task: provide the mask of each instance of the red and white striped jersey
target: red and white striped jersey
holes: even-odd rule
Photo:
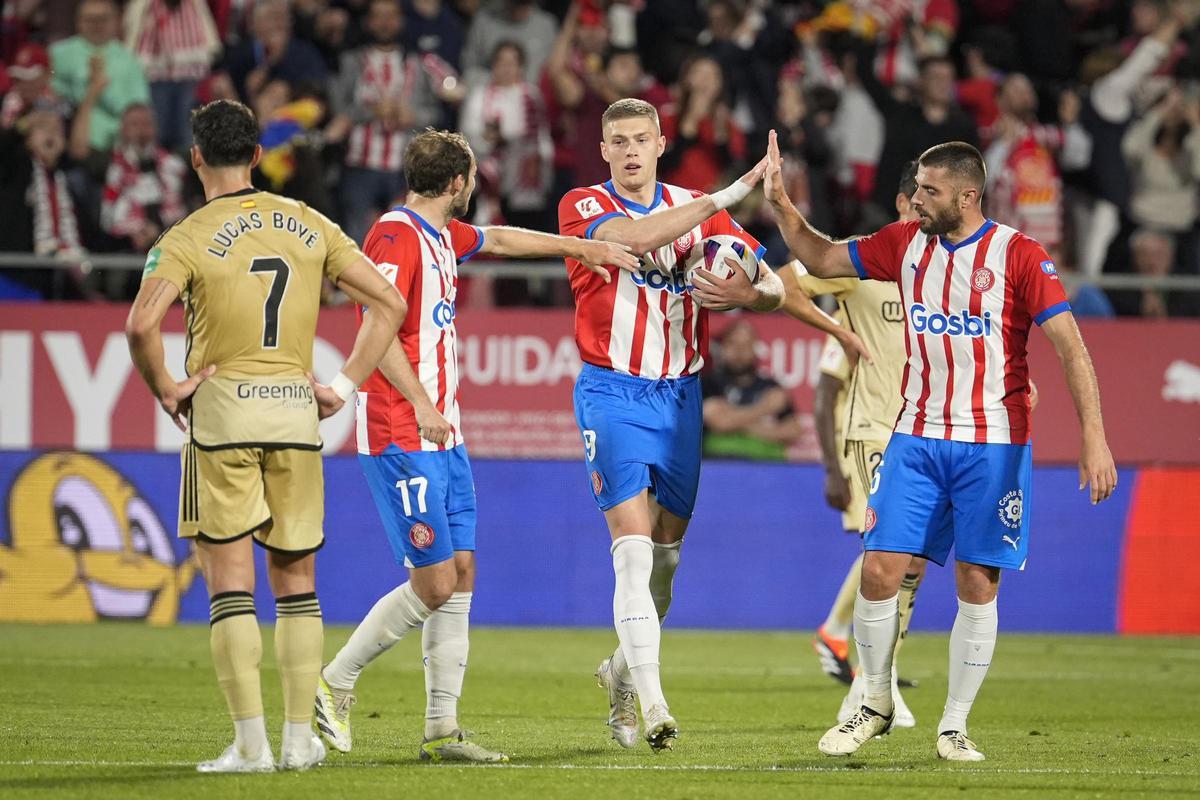
[[[366,49],[362,61],[362,70],[355,87],[356,101],[364,106],[374,106],[384,102],[408,104],[421,67],[419,59],[415,56],[405,56],[399,48],[384,50],[372,47]],[[400,171],[403,167],[403,154],[408,131],[404,129],[389,129],[380,121],[375,119],[354,125],[348,139],[345,163],[349,166],[385,171]]]
[[[432,403],[451,425],[451,437],[445,445],[437,445],[418,436],[414,407],[378,369],[358,389],[356,432],[358,453],[376,455],[393,445],[405,451],[448,449],[463,443],[458,393],[459,379],[455,317],[458,266],[476,254],[484,244],[484,233],[477,227],[453,220],[440,232],[413,211],[399,207],[383,215],[368,232],[363,250],[384,276],[395,285],[407,304],[407,314],[398,334],[403,350]],[[364,311],[360,306],[357,310],[360,325]]]
[[[700,372],[708,354],[708,311],[692,301],[683,266],[690,250],[706,237],[719,234],[734,235],[747,243],[761,260],[766,250],[724,211],[720,212],[652,254],[638,274],[614,268],[611,284],[573,259],[565,259],[576,304],[575,337],[583,362],[648,379],[675,378]],[[619,215],[637,219],[692,200],[703,194],[660,182],[649,207],[621,197],[611,182],[571,190],[559,204],[559,227],[562,235],[590,238],[600,224]]]
[[[920,232],[918,221],[892,223],[871,236],[849,243],[850,257],[861,278],[897,282],[905,312],[907,361],[902,382],[903,405],[894,431],[925,437],[982,443],[1027,443],[1031,436],[1027,342],[1032,321],[1040,325],[1070,307],[1053,262],[1040,244],[1011,227],[988,220],[976,233],[956,245]]]

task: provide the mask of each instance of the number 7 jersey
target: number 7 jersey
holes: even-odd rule
[[[148,253],[143,279],[162,278],[178,288],[185,304],[188,337],[186,367],[189,375],[215,363],[223,375],[255,376],[294,375],[310,371],[323,276],[335,281],[346,268],[364,256],[354,242],[326,217],[302,203],[249,188],[213,199],[165,231]]]

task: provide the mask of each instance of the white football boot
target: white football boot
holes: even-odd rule
[[[506,754],[489,750],[469,740],[472,732],[463,730],[456,730],[446,737],[423,741],[419,753],[420,760],[436,762],[442,762],[508,763],[510,759]]]
[[[947,731],[939,734],[937,741],[937,750],[939,758],[951,761],[976,762],[985,760],[984,754],[977,750],[975,744],[964,732],[954,731]]]
[[[266,773],[276,771],[272,753],[269,746],[264,746],[259,753],[251,757],[241,752],[236,743],[229,746],[220,756],[215,759],[199,763],[196,768],[199,773]]]
[[[837,719],[839,724],[845,723],[862,705],[864,701],[864,687],[865,681],[861,672],[856,674],[849,690],[843,700],[838,712]],[[904,700],[899,690],[895,669],[893,669],[892,688],[892,695],[895,719],[892,727],[899,728],[913,728],[916,724],[915,717]]]
[[[673,750],[678,737],[679,730],[677,722],[671,715],[667,706],[663,704],[654,704],[644,715],[645,738],[652,750],[656,753],[666,750]]]
[[[336,689],[330,686],[321,673],[318,684],[314,712],[314,720],[317,728],[321,735],[334,749],[344,753],[350,752],[352,745],[351,728],[349,718],[350,710],[356,701],[356,696],[348,690]]]
[[[299,739],[284,743],[278,765],[278,769],[282,771],[304,771],[321,764],[326,757],[327,751],[319,736],[314,732],[306,739]]]
[[[631,749],[636,748],[639,735],[639,729],[637,713],[637,694],[632,686],[622,684],[611,668],[611,657],[602,661],[595,674],[598,686],[607,690],[610,704],[610,713],[607,723],[612,737],[622,748]]]
[[[819,740],[818,748],[822,753],[832,756],[847,756],[856,752],[861,746],[874,737],[886,734],[891,728],[894,721],[894,714],[886,717],[863,705],[846,722],[832,728]]]

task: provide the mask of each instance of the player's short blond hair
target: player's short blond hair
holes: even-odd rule
[[[613,103],[607,108],[602,117],[602,130],[615,121],[643,117],[651,119],[656,128],[660,127],[658,112],[654,106],[647,102],[636,98],[624,98]]]

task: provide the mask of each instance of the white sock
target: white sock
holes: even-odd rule
[[[281,753],[293,749],[300,749],[305,751],[309,749],[312,736],[312,722],[297,722],[285,721],[283,729],[281,744]]]
[[[672,601],[673,579],[679,564],[682,540],[669,544],[653,543],[653,564],[649,584],[660,625],[666,616]]]
[[[949,689],[943,716],[937,728],[938,732],[954,731],[967,732],[967,717],[988,670],[994,651],[997,637],[998,619],[996,600],[981,605],[968,603],[960,599],[958,603],[958,612],[951,632],[949,650]]]
[[[425,719],[425,739],[430,740],[446,737],[458,729],[457,702],[461,694],[466,668],[469,648],[468,627],[472,592],[454,592],[448,601],[430,616],[425,623],[422,636],[422,646],[427,699]]]
[[[261,715],[241,720],[234,720],[235,734],[235,744],[242,755],[250,759],[256,758],[262,753],[263,749],[269,747],[265,726],[265,715]]]
[[[363,668],[380,655],[389,649],[406,634],[423,623],[432,613],[417,596],[410,583],[406,582],[380,599],[355,630],[348,641],[324,669],[322,674],[331,687],[348,690],[353,688]]]
[[[613,605],[615,628],[644,713],[652,706],[666,703],[660,683],[659,670],[660,629],[649,583],[653,565],[653,546],[648,536],[628,535],[617,539],[611,550],[616,580]]]
[[[667,544],[653,543],[653,565],[650,577],[650,590],[661,627],[672,601],[673,579],[679,563],[682,540],[677,542]],[[633,680],[621,646],[619,644],[610,660],[610,668],[620,684],[629,685]]]
[[[864,705],[885,716],[892,714],[891,675],[893,656],[898,636],[899,617],[897,595],[884,600],[872,601],[865,599],[860,592],[856,598],[853,631],[859,656],[859,668],[864,674]]]

